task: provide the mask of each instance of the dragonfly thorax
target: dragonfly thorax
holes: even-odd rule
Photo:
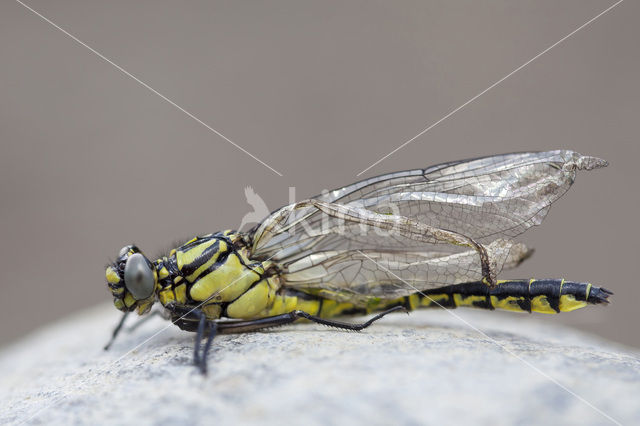
[[[250,259],[249,253],[240,235],[231,231],[227,231],[197,237],[174,249],[168,255],[151,263],[140,252],[135,246],[128,246],[122,250],[119,259],[107,268],[107,279],[109,287],[114,296],[114,303],[117,308],[124,311],[132,311],[136,308],[139,314],[147,313],[156,300],[166,307],[178,306],[191,309],[195,308],[200,309],[211,319],[241,311],[244,316],[251,316],[265,308],[255,301],[269,300],[268,294],[272,294],[278,289],[277,280],[269,277],[262,262]],[[135,275],[125,273],[128,264],[131,271],[137,272],[136,267],[142,271],[142,278],[152,277],[154,290],[149,298],[146,293],[128,285]],[[149,280],[140,279],[145,285],[150,286]]]

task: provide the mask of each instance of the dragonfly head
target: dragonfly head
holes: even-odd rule
[[[107,285],[114,297],[114,305],[120,310],[126,312],[136,310],[141,315],[149,311],[155,299],[155,291],[158,284],[158,276],[155,265],[147,259],[141,251],[134,245],[129,245],[121,249],[116,260],[106,268]]]

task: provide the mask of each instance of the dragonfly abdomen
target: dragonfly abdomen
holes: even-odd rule
[[[268,307],[257,316],[264,317],[283,314],[295,310],[301,310],[323,318],[347,315],[359,315],[368,314],[398,306],[402,306],[409,310],[424,308],[444,308],[471,307],[492,310],[498,309],[519,312],[533,312],[553,314],[572,311],[593,304],[609,303],[607,299],[612,292],[588,283],[571,282],[562,279],[533,280],[500,280],[494,289],[479,281],[442,287],[391,300],[380,300],[365,307],[346,302],[341,302],[289,289],[280,293]]]
[[[419,307],[442,307],[446,308],[467,307],[472,307],[491,310],[498,309],[520,312],[535,312],[552,314],[572,311],[593,304],[608,303],[607,299],[612,293],[606,289],[594,286],[589,283],[570,282],[563,279],[546,279],[538,280],[506,280],[498,281],[498,285],[494,288],[490,288],[481,282],[474,282],[448,286],[430,290],[412,296],[419,298],[413,303]]]

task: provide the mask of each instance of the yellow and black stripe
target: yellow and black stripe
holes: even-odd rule
[[[313,315],[324,318],[346,315],[368,314],[397,306],[401,306],[409,310],[440,307],[450,309],[461,307],[471,307],[492,310],[498,309],[519,312],[534,312],[552,314],[572,311],[593,304],[608,303],[608,298],[612,293],[607,290],[588,283],[570,282],[563,279],[550,279],[534,280],[501,280],[496,287],[491,288],[481,282],[474,282],[442,287],[396,299],[375,301],[365,308],[346,302],[341,302],[288,289],[279,292],[272,303],[256,317],[266,317],[283,314],[295,310],[301,310]]]
[[[591,285],[593,284],[567,281],[563,279],[546,279],[538,280],[501,280],[496,287],[491,288],[481,282],[466,283],[434,289],[417,294],[408,297],[408,307],[414,309],[418,307],[442,307],[446,308],[469,307],[492,310],[499,309],[517,312],[534,312],[550,314],[573,311],[591,304],[608,303],[608,297],[613,293],[605,289]]]
[[[225,231],[195,238],[172,250],[168,256],[156,261],[155,266],[158,271],[159,283],[158,300],[166,307],[181,310],[186,307],[192,308],[196,306],[205,314],[208,320],[214,320],[223,317],[238,319],[256,318],[263,311],[273,304],[280,286],[280,281],[275,271],[269,270],[271,266],[269,262],[262,263],[250,260],[247,248],[237,239],[242,236],[232,231]]]

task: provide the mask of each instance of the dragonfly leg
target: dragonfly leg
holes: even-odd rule
[[[112,333],[112,336],[109,341],[104,347],[105,351],[109,349],[115,340],[117,336],[120,332],[124,324],[124,323],[130,312],[125,312],[121,318],[121,319],[117,325],[114,329]]]
[[[202,374],[207,374],[207,357],[213,341],[217,333],[217,323],[213,321],[208,321],[209,329],[207,339],[200,359],[200,363],[199,367]]]
[[[342,329],[354,331],[360,331],[368,327],[376,321],[393,312],[402,311],[409,313],[406,307],[398,305],[384,311],[376,315],[364,323],[348,323],[332,320],[324,319],[307,313],[303,311],[294,311],[293,314],[298,318],[303,318],[319,324]]]
[[[217,331],[217,322],[208,320],[205,313],[199,309],[190,308],[173,304],[167,304],[165,307],[175,316],[184,317],[185,323],[181,325],[181,328],[191,331],[196,331],[196,336],[194,346],[194,356],[193,354],[194,365],[199,369],[202,374],[206,374],[207,370],[207,356]],[[197,319],[197,328],[194,330],[191,326],[187,326],[193,319]],[[201,342],[207,332],[207,339],[203,348]]]
[[[294,311],[284,314],[252,320],[227,322],[218,322],[218,330],[223,333],[239,333],[280,326],[292,323],[300,319],[306,319],[316,323],[328,326],[347,330],[356,331],[362,330],[383,317],[392,312],[401,311],[408,312],[404,306],[396,306],[376,315],[364,323],[348,323],[332,320],[324,319],[299,310]]]
[[[202,336],[203,338],[206,322],[206,316],[202,312],[198,310],[196,314],[195,310],[193,313],[200,316],[195,340],[193,360],[194,360],[194,364],[202,370],[200,356],[200,351]]]
[[[194,310],[193,313],[199,316],[199,320],[194,348],[194,363],[199,369],[202,374],[207,374],[207,356],[217,332],[217,323],[214,321],[207,320],[206,316],[201,310]],[[208,335],[203,349],[201,343],[206,331]]]
[[[134,323],[133,325],[129,326],[126,330],[127,333],[130,333],[134,331],[142,325],[147,322],[152,318],[157,316],[161,316],[162,318],[162,312],[158,310],[154,310],[139,320]]]

